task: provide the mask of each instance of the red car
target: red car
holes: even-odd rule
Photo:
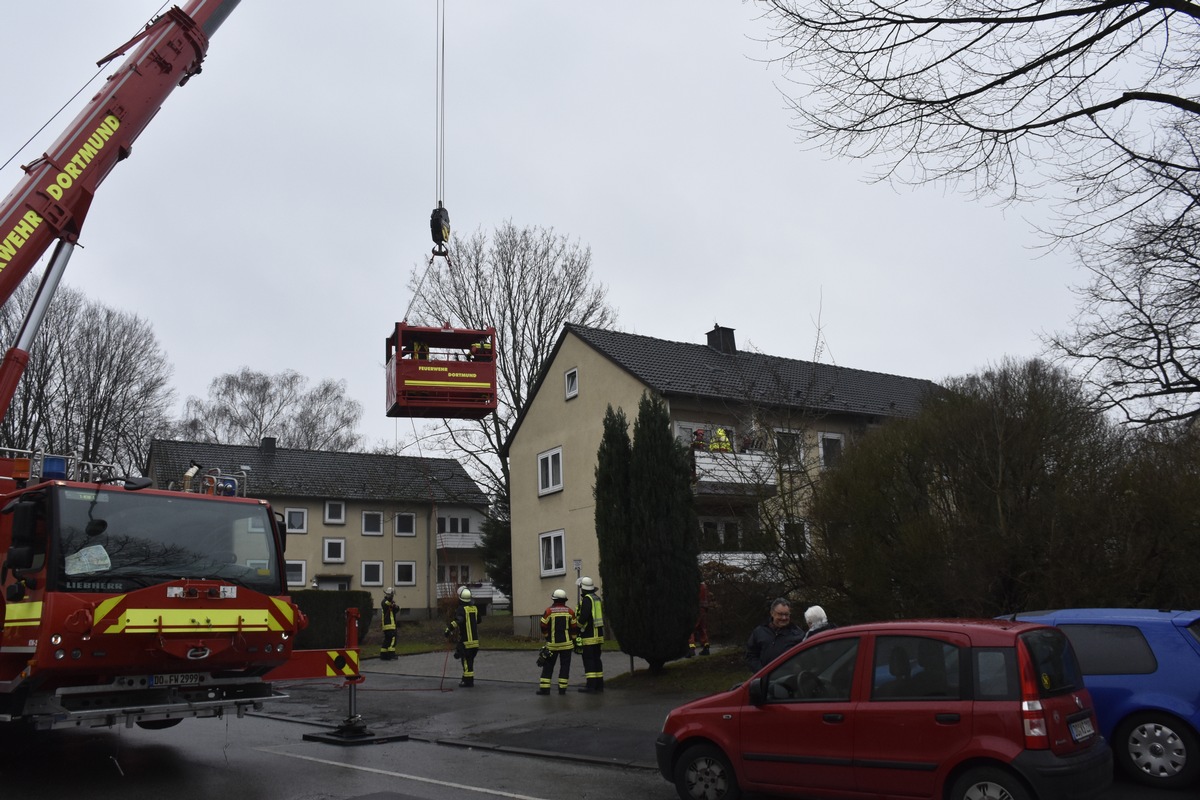
[[[1085,800],[1103,792],[1112,782],[1112,755],[1101,735],[1071,644],[1060,630],[1046,625],[996,620],[924,620],[877,623],[831,629],[793,648],[736,688],[679,706],[669,714],[656,744],[659,770],[685,800],[735,800],[744,791],[835,798],[925,797],[940,800]]]

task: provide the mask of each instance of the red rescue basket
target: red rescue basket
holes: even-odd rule
[[[413,326],[401,321],[386,341],[387,389],[387,417],[482,419],[496,409],[495,329],[490,327],[483,330]]]

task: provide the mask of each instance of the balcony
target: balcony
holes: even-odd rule
[[[777,476],[774,460],[765,454],[757,452],[717,452],[696,450],[691,453],[693,460],[693,480],[695,495],[700,496],[730,496],[761,499],[777,494]]]
[[[510,598],[498,589],[489,581],[482,582],[469,582],[465,584],[470,590],[476,605],[498,609],[506,609],[511,608]],[[463,584],[443,582],[438,582],[436,586],[437,598],[455,598]]]
[[[438,533],[436,541],[437,550],[472,550],[482,545],[482,533]]]

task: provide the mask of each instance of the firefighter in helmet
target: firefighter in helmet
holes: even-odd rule
[[[490,340],[485,338],[471,344],[470,349],[471,361],[492,361],[492,345]]]
[[[582,648],[582,657],[586,681],[586,685],[578,690],[587,693],[604,691],[604,682],[601,652],[604,641],[604,625],[601,601],[594,583],[590,577],[585,576],[578,583],[582,594],[576,614]]]
[[[380,660],[393,660],[397,658],[396,647],[397,636],[396,629],[397,614],[399,610],[398,604],[394,600],[395,589],[389,586],[384,592],[384,597],[381,604],[382,616],[383,644],[380,650]]]
[[[474,603],[470,589],[463,585],[458,592],[459,603],[452,618],[444,632],[447,638],[455,642],[455,658],[461,660],[462,668],[462,677],[458,686],[471,689],[474,685],[474,662],[479,649],[478,619],[480,611]]]
[[[552,594],[552,604],[546,608],[540,620],[540,626],[549,654],[542,668],[537,695],[549,695],[555,663],[559,663],[558,690],[559,695],[566,694],[569,683],[570,663],[579,629],[574,612],[567,604],[567,593],[562,589],[555,589]]]

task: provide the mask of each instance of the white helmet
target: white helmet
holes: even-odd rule
[[[472,592],[465,586],[460,588],[458,595],[459,599],[464,602],[471,601],[472,597]]]
[[[390,597],[394,595],[395,591],[393,587],[387,587],[384,592],[385,596]]]
[[[557,600],[567,600],[567,593],[562,589],[555,589],[552,594],[552,599]]]
[[[581,580],[579,585],[583,592],[594,592],[596,587],[594,583],[590,577],[585,576]]]

